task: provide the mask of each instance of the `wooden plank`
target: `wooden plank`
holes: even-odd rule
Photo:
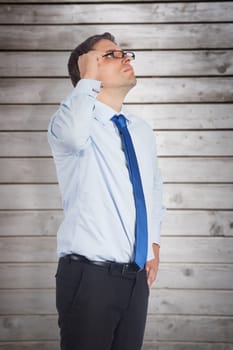
[[[157,278],[152,288],[155,289],[164,288],[169,289],[173,288],[178,289],[204,289],[219,290],[219,288],[223,289],[233,289],[233,277],[232,264],[213,263],[209,264],[205,263],[203,264],[195,262],[195,263],[162,263],[161,261]],[[32,289],[55,288],[55,278],[54,278],[57,266],[57,263],[18,263],[20,262],[14,263],[0,263],[0,284],[2,289],[21,289],[30,288]]]
[[[230,158],[212,158],[208,157],[200,158],[191,157],[187,158],[179,158],[175,157],[169,158],[159,158],[159,166],[160,166],[164,182],[205,182],[208,178],[208,183],[215,182],[233,182],[233,158],[229,157]],[[1,166],[1,160],[0,162],[0,168]]]
[[[5,199],[0,203],[0,209],[57,209],[61,209],[61,199],[60,192],[57,185],[0,185],[0,197]]]
[[[223,211],[177,210],[167,210],[165,220],[162,227],[162,236],[188,236],[227,237],[233,236],[233,216],[232,211]],[[27,211],[9,211],[5,210],[0,212],[0,236],[47,236],[56,235],[58,229],[63,219],[63,211],[59,210],[45,210],[35,211],[31,210]]]
[[[99,4],[93,8],[93,4],[62,5],[42,5],[26,5],[22,6],[18,5],[2,5],[0,8],[0,24],[67,24],[108,23],[142,23],[197,22],[218,22],[231,21],[233,13],[233,4],[230,2],[212,3],[204,2],[194,4],[192,3],[185,5],[181,3],[173,4],[151,4],[147,3],[123,4]]]
[[[153,103],[196,102],[233,102],[233,77],[223,77],[201,78],[197,77],[195,78],[139,78],[136,86],[127,96],[125,102],[130,103]],[[50,78],[20,78],[16,79],[10,78],[2,78],[0,81],[0,103],[8,104],[15,103],[59,103],[66,96],[70,94],[72,90],[71,83],[68,79]]]
[[[233,185],[209,184],[164,184],[164,203],[167,208],[194,209],[232,209],[233,205]]]
[[[183,130],[188,129],[228,129],[233,128],[233,103],[216,103],[210,104],[206,103],[196,104],[191,103],[187,104],[184,103],[180,104],[170,103],[172,104],[124,104],[128,111],[136,115],[138,115],[149,123],[153,129],[170,129],[168,130],[177,129]],[[46,131],[48,126],[49,121],[52,115],[60,105],[0,105],[0,130],[5,131],[9,130],[24,131],[22,130]]]
[[[2,289],[15,288],[15,289],[28,288],[34,289],[41,288],[55,288],[55,275],[57,267],[57,263],[29,263],[17,263],[15,264],[11,262],[10,264],[4,263],[0,263],[0,284]],[[226,266],[223,273],[225,279],[229,275],[230,271],[228,271]],[[212,274],[216,274],[212,270]]]
[[[145,332],[145,340],[153,341],[154,339],[164,341],[162,340],[179,341],[191,341],[222,342],[220,341],[233,342],[233,335],[232,331],[233,323],[233,318],[231,317],[198,316],[173,316],[168,315],[162,316],[152,316],[152,315],[148,317],[147,325]]]
[[[0,236],[38,236],[47,236],[56,235],[58,229],[64,217],[63,210],[52,211],[54,210],[44,211],[46,210],[38,211],[7,211],[3,210],[5,211],[0,211],[0,223],[1,221],[0,230]]]
[[[38,315],[34,316],[0,316],[0,337],[1,341],[12,341],[29,340],[36,341],[41,340],[45,341],[50,340],[58,340],[58,335],[57,316]]]
[[[181,50],[179,51],[159,50],[157,51],[136,51],[136,60],[132,62],[134,67],[135,73],[139,76],[197,76],[202,75],[207,76],[214,76],[219,75],[221,76],[233,74],[233,50],[209,50],[187,51]],[[0,52],[0,59],[1,63],[0,70],[0,76],[5,77],[64,77],[68,78],[67,63],[71,52],[36,51],[38,52],[10,51],[5,52]]]
[[[175,341],[169,342],[165,341],[159,342],[147,342],[145,341],[143,346],[143,350],[188,350],[186,349],[193,350],[233,350],[233,344],[229,343],[223,343],[217,342],[218,343],[209,342],[211,343],[195,342],[173,342]],[[9,349],[10,350],[21,350],[21,348],[17,349],[12,348],[14,349],[9,348]],[[31,350],[37,350],[37,348],[31,348]],[[1,349],[1,345],[0,344],[0,349],[3,350],[8,350],[8,349]],[[50,350],[54,350],[53,348]]]
[[[233,156],[233,132],[229,130],[225,131],[159,131],[155,133],[156,137],[157,149],[158,156],[177,156],[175,157],[183,156]],[[51,157],[51,150],[47,138],[47,132],[0,132],[0,157]]]
[[[224,131],[220,132],[216,131],[192,131],[188,132],[172,131],[162,131],[156,132],[157,146],[157,152],[159,156],[226,156],[231,156],[233,149],[233,139],[230,131]]]
[[[53,159],[47,158],[0,158],[0,167],[1,171],[0,176],[0,182],[3,183],[57,183],[57,178],[56,174],[55,165]]]
[[[56,304],[55,289],[28,289],[20,290],[0,290],[0,298],[1,302],[0,307],[0,314],[3,315],[45,315],[56,314]]]
[[[47,131],[49,121],[52,115],[57,109],[60,106],[56,105],[41,105],[0,105],[0,130],[16,130],[20,131],[24,130]],[[232,105],[232,112],[233,110],[233,103]]]
[[[137,84],[135,89],[131,90],[129,94],[126,98],[126,102],[165,102],[213,102],[233,102],[233,79],[225,77],[225,78],[220,77],[218,78],[160,78],[142,79],[138,79]],[[231,89],[231,91],[227,91],[227,89]],[[145,90],[147,95],[144,95]],[[142,94],[143,88],[144,92]]]
[[[233,344],[216,342],[216,343],[210,342],[212,343],[194,342],[169,342],[165,341],[159,342],[146,342],[145,340],[142,350],[188,350],[186,349],[193,350],[233,350]],[[59,347],[59,342],[57,341],[29,342],[18,341],[16,342],[4,342],[0,343],[0,350],[57,350]]]
[[[50,4],[57,3],[77,3],[77,0],[7,0],[7,3],[23,3],[21,4],[28,3],[37,3],[35,4],[42,3],[52,3]],[[109,3],[113,2],[114,3],[118,3],[125,2],[125,0],[101,0],[101,3]],[[99,0],[82,0],[82,3],[99,3]],[[161,2],[161,0],[147,0],[147,2]],[[162,0],[165,2],[175,2],[178,0]],[[183,0],[183,2],[193,2],[193,0]],[[6,3],[6,0],[0,0],[0,3]],[[127,2],[131,2],[135,3],[135,0],[127,0]],[[213,2],[217,0],[215,0],[208,0],[208,2]]]
[[[164,315],[168,314],[173,315],[177,314],[180,315],[205,315],[233,316],[233,291],[191,290],[174,290],[158,289],[152,288],[150,291],[148,314]],[[33,315],[56,314],[55,293],[55,289],[31,289],[13,290],[9,289],[7,290],[0,290],[0,298],[1,302],[0,307],[0,315]]]
[[[152,288],[150,293],[148,313],[157,315],[160,314],[164,315],[168,314],[189,315],[206,315],[233,316],[233,291],[193,290],[174,290],[158,289]],[[12,297],[18,292],[14,290],[9,301],[8,300],[7,291],[5,292],[6,299],[5,305],[17,304]],[[27,299],[31,305],[30,291]],[[41,306],[39,304],[36,310],[40,310]],[[21,296],[22,303],[23,305],[23,296]],[[53,297],[50,302],[52,304]],[[5,310],[8,314],[8,309]],[[12,308],[12,313],[14,312]]]
[[[233,205],[233,188],[232,184],[164,184],[164,203],[167,208],[172,209],[223,209],[232,209]],[[4,184],[0,186],[0,197],[4,199],[0,204],[0,209],[6,210],[25,209],[61,209],[61,198],[58,186],[57,184],[23,184],[19,185],[13,184]]]
[[[16,342],[0,342],[0,350],[58,350],[59,348],[59,341],[45,341],[39,342],[35,341],[25,342],[18,341]],[[210,350],[208,349],[204,349],[203,347],[203,350]],[[221,348],[219,348],[219,350],[224,350]],[[225,350],[231,350],[227,348],[226,348]]]
[[[162,235],[177,236],[233,236],[233,215],[232,211],[202,211],[194,210],[196,211],[188,210],[167,210],[165,220],[162,225]]]
[[[193,263],[198,261],[198,263],[233,263],[233,238],[225,238],[213,237],[209,238],[201,237],[162,237],[161,242],[161,261],[166,262]],[[57,261],[56,252],[56,237],[1,237],[0,240],[1,251],[0,262],[52,262]]]
[[[52,50],[72,50],[77,44],[77,33],[79,33],[78,42],[82,42],[88,37],[95,34],[100,34],[107,31],[113,33],[121,47],[135,49],[184,49],[231,48],[233,47],[232,40],[233,23],[200,23],[192,24],[187,23],[183,24],[107,24],[67,25],[2,25],[0,33],[0,47],[5,50]]]
[[[186,158],[180,157],[165,158],[159,158],[159,164],[163,177],[163,182],[174,182],[178,183],[185,182],[205,182],[208,178],[208,183],[215,182],[233,182],[233,157],[222,158],[218,157],[214,158],[208,157],[200,158],[192,157]],[[0,176],[0,183],[57,183],[57,179],[54,161],[52,158],[0,158],[0,167],[1,171]]]
[[[182,316],[166,315],[164,316],[149,316],[148,319],[145,335],[145,341],[161,340],[170,341],[184,341],[227,342],[232,342],[233,338],[232,328],[233,326],[233,321],[232,317],[200,316]],[[0,336],[3,341],[16,340],[14,341],[27,340],[31,340],[35,341],[44,340],[58,340],[57,316],[38,315],[34,316],[28,315],[30,316],[0,316]]]

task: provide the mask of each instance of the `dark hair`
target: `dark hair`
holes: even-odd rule
[[[74,87],[75,87],[77,83],[81,78],[80,79],[80,74],[77,62],[79,56],[90,51],[96,43],[103,39],[106,39],[116,43],[114,37],[111,33],[107,32],[103,33],[105,34],[95,35],[94,35],[88,38],[83,42],[79,45],[72,51],[68,61],[68,70],[70,78]]]

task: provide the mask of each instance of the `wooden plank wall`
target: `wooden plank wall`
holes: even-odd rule
[[[151,292],[148,320],[143,350],[233,350],[233,342],[233,129],[233,1],[127,1],[120,0],[112,1],[38,0],[0,0],[0,170],[0,248],[0,350],[58,350],[58,333],[55,307],[54,278],[56,266],[56,230],[62,219],[61,204],[54,167],[46,136],[48,121],[60,102],[72,89],[67,73],[66,65],[71,50],[87,36],[106,31],[112,32],[123,47],[136,51],[135,69],[138,76],[138,85],[127,97],[128,108],[142,115],[154,128],[157,139],[159,159],[165,185],[164,203],[167,208],[167,214],[163,229],[160,269],[158,279]]]

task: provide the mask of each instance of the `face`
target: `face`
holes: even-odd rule
[[[114,58],[109,56],[105,56],[100,60],[99,65],[99,69],[100,79],[102,82],[104,87],[108,88],[124,88],[129,90],[136,85],[136,79],[133,68],[131,65],[131,60],[132,58],[128,56],[124,56],[123,58]],[[93,48],[99,51],[104,55],[109,52],[115,50],[123,50],[119,46],[108,40],[103,39],[98,42]]]

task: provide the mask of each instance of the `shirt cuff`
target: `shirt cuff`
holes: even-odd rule
[[[71,96],[79,94],[85,94],[90,96],[91,97],[96,98],[100,91],[101,85],[101,81],[92,79],[80,79],[77,84],[73,90]]]

